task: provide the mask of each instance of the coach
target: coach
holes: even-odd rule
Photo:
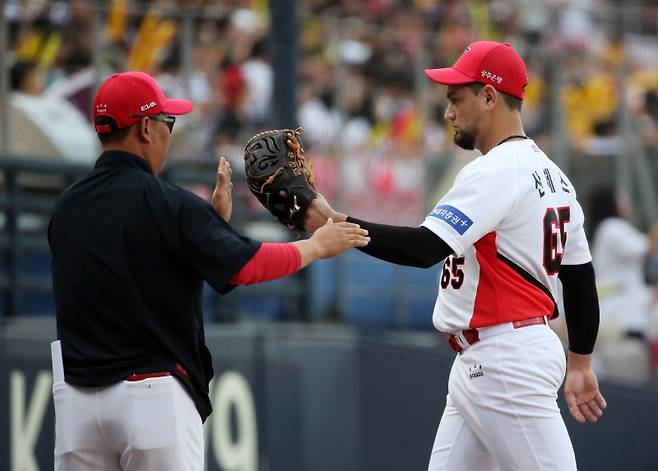
[[[212,204],[183,189],[167,183],[157,177],[163,166],[176,116],[191,112],[192,102],[167,98],[153,78],[142,72],[129,72],[110,76],[100,87],[93,105],[93,119],[104,151],[90,173],[59,196],[48,232],[52,256],[58,340],[52,344],[56,423],[55,470],[203,470],[203,422],[212,411],[207,388],[213,373],[211,357],[205,343],[201,304],[203,280],[223,294],[236,285],[256,283],[287,276],[309,263],[367,243],[366,232],[353,223],[329,223],[310,239],[286,244],[266,244],[240,236],[228,223],[232,211],[230,165],[221,158]]]

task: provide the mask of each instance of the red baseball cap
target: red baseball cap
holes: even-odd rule
[[[113,74],[102,83],[95,97],[92,111],[94,123],[97,117],[106,116],[114,119],[119,129],[123,129],[139,122],[142,116],[163,114],[174,115],[183,115],[192,111],[193,105],[191,101],[182,99],[171,99],[167,98],[155,80],[149,75],[143,72],[133,71]],[[111,126],[106,124],[95,124],[96,132],[100,134],[105,134],[112,131]]]
[[[491,85],[499,91],[523,100],[525,86],[528,82],[528,75],[526,66],[523,60],[509,43],[501,43],[489,41],[476,41],[469,45],[452,67],[425,70],[425,74],[432,80],[438,83],[446,85],[458,85],[476,82]]]

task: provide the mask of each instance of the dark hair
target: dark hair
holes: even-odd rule
[[[131,126],[121,129],[118,128],[116,121],[112,118],[105,116],[100,116],[95,119],[95,124],[100,125],[109,125],[111,129],[110,133],[97,134],[100,141],[103,145],[115,142],[119,142],[124,140],[126,138],[130,131]]]
[[[250,55],[251,58],[264,58],[268,56],[269,50],[269,44],[267,38],[263,37],[255,41],[252,47]]]
[[[615,190],[608,185],[599,187],[592,191],[589,198],[590,215],[589,222],[589,235],[593,238],[601,222],[611,217],[620,217]]]
[[[497,90],[502,96],[507,106],[512,110],[521,111],[522,104],[522,100],[518,98],[505,93],[501,92]],[[472,82],[467,84],[468,88],[476,95],[484,88],[484,84],[477,82]]]
[[[78,70],[82,69],[91,65],[92,63],[92,58],[89,52],[85,50],[80,47],[75,47],[73,50],[65,61],[64,66],[66,73],[71,74]]]
[[[23,61],[18,61],[12,65],[10,72],[10,90],[20,90],[23,86],[27,78],[30,74],[34,72],[37,67],[35,63]]]
[[[176,71],[180,68],[181,64],[181,54],[179,48],[174,48],[167,54],[161,66],[164,71]]]
[[[645,107],[648,114],[655,119],[658,119],[658,90],[650,90],[645,93]]]

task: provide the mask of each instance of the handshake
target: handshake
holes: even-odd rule
[[[367,237],[367,232],[355,224],[346,222],[347,216],[332,209],[321,194],[315,188],[312,168],[305,158],[301,140],[302,128],[295,129],[271,130],[258,133],[247,142],[244,157],[246,176],[249,189],[265,208],[290,230],[314,232],[312,239],[318,239],[319,259],[332,256],[352,247],[364,247],[371,240]],[[227,161],[222,156],[217,173],[217,182],[211,201],[218,213],[228,221],[231,214],[231,169]]]

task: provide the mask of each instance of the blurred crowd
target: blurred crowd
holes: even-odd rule
[[[310,0],[293,4],[298,17],[297,32],[297,119],[304,128],[307,151],[317,156],[320,188],[348,208],[356,201],[365,202],[366,212],[393,222],[416,222],[432,202],[440,175],[445,173],[455,152],[442,116],[445,104],[442,90],[429,84],[422,74],[423,68],[450,65],[468,42],[478,38],[510,41],[527,60],[531,74],[524,107],[526,130],[550,153],[558,137],[573,153],[596,155],[621,153],[623,143],[619,109],[622,103],[633,121],[636,135],[656,168],[658,148],[658,60],[653,52],[658,24],[658,6],[650,1],[618,2],[607,0],[474,0],[470,1],[386,0]],[[3,10],[9,26],[11,90],[26,95],[55,97],[75,106],[86,119],[96,83],[114,71],[136,69],[152,72],[171,95],[186,95],[197,104],[197,114],[177,128],[172,150],[173,159],[209,159],[219,153],[227,154],[240,167],[242,144],[253,133],[268,126],[274,99],[268,2],[264,0],[197,0],[181,2],[170,0],[113,0],[103,3],[80,0],[7,0]],[[94,156],[91,144],[75,148]],[[75,151],[64,152],[64,158],[76,159]]]
[[[384,222],[417,225],[460,166],[474,155],[457,151],[451,143],[450,129],[443,120],[444,91],[425,80],[422,69],[450,65],[470,41],[483,38],[511,42],[527,60],[530,76],[523,109],[526,131],[551,155],[561,149],[569,155],[575,183],[614,183],[610,163],[626,157],[630,137],[634,144],[632,152],[645,156],[653,187],[658,174],[658,6],[654,1],[588,0],[307,0],[294,2],[297,18],[297,119],[304,130],[304,146],[314,166],[319,189],[341,209]],[[65,159],[94,161],[97,150],[89,121],[91,101],[97,83],[112,72],[136,69],[153,73],[168,95],[189,97],[196,103],[196,113],[176,125],[172,143],[171,163],[213,159],[226,154],[239,177],[244,142],[254,133],[270,126],[274,97],[269,5],[268,0],[113,0],[101,3],[81,0],[4,0],[4,16],[8,26],[11,97],[28,118],[44,97],[53,101],[35,128],[52,128],[57,121],[68,125],[44,131],[45,140],[65,140],[76,144],[55,146]],[[13,148],[34,154],[35,133],[12,133]],[[640,226],[649,227],[647,215],[639,215]],[[235,191],[256,209],[246,192]],[[614,157],[601,167],[597,158]],[[658,282],[649,276],[642,281]]]

